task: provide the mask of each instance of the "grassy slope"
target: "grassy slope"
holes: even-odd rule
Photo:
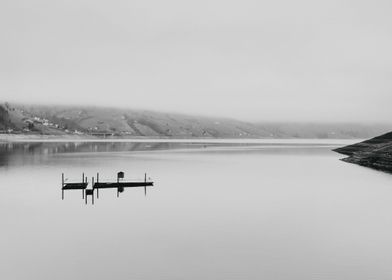
[[[25,120],[37,117],[48,120],[58,125],[60,129],[55,129],[42,125],[38,123],[34,123],[35,131],[47,134],[59,134],[64,133],[65,129],[73,132],[76,130],[86,133],[113,133],[121,135],[134,136],[159,137],[184,137],[188,138],[195,137],[228,137],[232,138],[245,137],[269,137],[270,133],[261,128],[248,123],[229,119],[194,117],[185,115],[161,113],[149,111],[116,109],[110,108],[80,107],[46,106],[33,106],[11,105],[11,109],[7,111],[12,120],[12,125],[8,126],[17,130],[21,130],[26,127]]]

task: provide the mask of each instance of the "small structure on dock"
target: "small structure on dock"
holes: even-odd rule
[[[146,197],[147,191],[147,187],[151,187],[154,185],[152,180],[149,177],[147,180],[147,173],[144,174],[144,180],[124,180],[124,172],[121,171],[117,173],[117,179],[115,182],[111,181],[101,182],[99,178],[99,173],[96,174],[96,180],[92,176],[92,184],[90,189],[87,188],[88,184],[87,177],[84,176],[84,172],[82,175],[82,182],[74,182],[66,183],[64,179],[64,173],[62,173],[62,199],[64,199],[64,190],[82,190],[82,197],[87,205],[87,197],[90,196],[92,197],[92,204],[94,204],[94,192],[96,192],[96,198],[99,199],[99,189],[116,189],[118,198],[120,193],[124,192],[125,188],[138,187],[144,187],[144,192]]]

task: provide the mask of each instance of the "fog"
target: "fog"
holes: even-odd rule
[[[122,1],[82,0],[52,1],[2,0],[0,6],[0,98],[4,101],[32,103],[100,105],[229,117],[257,121],[283,121],[386,122],[391,118],[392,58],[392,19],[390,15],[392,1],[288,1],[231,1],[215,0],[183,1]]]

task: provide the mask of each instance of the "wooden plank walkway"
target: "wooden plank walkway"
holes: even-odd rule
[[[96,189],[117,188],[126,187],[138,187],[153,186],[153,182],[147,182],[141,181],[143,182],[98,182],[93,185],[93,188]]]
[[[144,192],[146,196],[147,192],[147,187],[149,186],[153,186],[153,182],[149,181],[144,181],[140,182],[98,182],[94,184],[93,185],[93,190],[95,190],[96,188],[97,198],[99,198],[99,189],[110,189],[114,188],[117,189],[117,197],[119,197],[119,193],[124,191],[124,188],[133,187],[144,187]]]
[[[83,190],[81,189],[86,189],[88,185],[88,183],[65,183],[62,188],[64,190],[79,190],[77,189]]]

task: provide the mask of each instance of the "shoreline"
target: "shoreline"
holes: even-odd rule
[[[347,156],[341,160],[348,163],[355,164],[391,174],[392,172],[392,159],[391,155],[392,151],[392,134],[391,132],[373,138],[350,145],[338,148],[333,151]]]
[[[255,144],[278,143],[298,143],[305,144],[316,143],[320,144],[324,143],[331,144],[336,144],[349,145],[362,140],[360,139],[355,139],[315,138],[175,138],[143,137],[123,138],[119,137],[107,138],[102,138],[71,135],[34,135],[12,134],[0,134],[0,143],[36,142],[114,142],[155,143],[217,143],[240,144]]]

